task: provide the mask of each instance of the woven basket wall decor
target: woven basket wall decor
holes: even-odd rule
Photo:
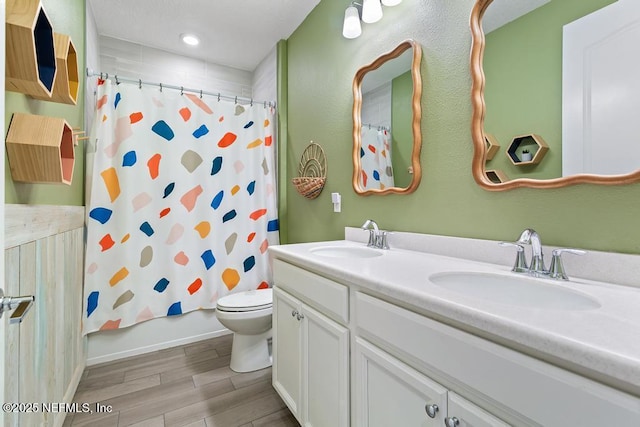
[[[306,198],[311,199],[317,198],[325,186],[327,166],[326,157],[322,148],[320,145],[311,141],[304,151],[298,166],[298,177],[292,179],[292,182],[298,192]]]

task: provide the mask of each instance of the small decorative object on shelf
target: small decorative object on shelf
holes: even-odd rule
[[[495,137],[496,136],[490,135],[492,134],[484,133],[486,148],[486,159],[487,161],[493,159],[493,158],[498,151],[499,151],[500,145]]]
[[[507,155],[513,164],[517,166],[538,164],[542,160],[549,148],[545,141],[541,136],[534,134],[528,134],[514,137],[506,152]]]
[[[5,90],[51,99],[56,72],[56,60],[54,38],[52,26],[39,0],[6,0],[6,51]]]
[[[19,113],[15,113],[10,124],[6,139],[7,156],[12,177],[15,181],[34,183],[61,183],[71,185],[75,160],[73,131],[65,119]]]
[[[327,166],[326,157],[322,148],[320,145],[311,141],[304,151],[298,167],[298,177],[292,179],[292,183],[300,194],[309,199],[313,199],[317,198],[325,186]]]

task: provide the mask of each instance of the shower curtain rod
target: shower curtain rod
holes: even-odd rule
[[[254,103],[263,104],[266,109],[267,106],[272,107],[276,107],[276,101],[255,101],[251,98],[235,96],[224,95],[219,92],[215,93],[201,90],[172,85],[166,85],[162,83],[149,82],[138,79],[120,77],[117,75],[112,75],[117,84],[124,82],[138,84],[140,88],[144,85],[159,87],[161,92],[164,88],[176,90],[180,90],[181,94],[188,92],[199,95],[202,99],[202,95],[207,95],[217,97],[218,101],[221,99],[231,100],[238,104],[238,101],[243,101],[252,105]],[[99,77],[102,79],[109,79],[109,73],[95,72],[87,68],[86,73],[87,77]]]

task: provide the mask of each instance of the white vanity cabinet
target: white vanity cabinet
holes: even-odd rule
[[[605,426],[640,427],[640,399],[539,360],[515,351],[361,292],[355,292],[353,317],[355,325],[356,342],[369,342],[371,347],[381,354],[388,353],[387,358],[394,366],[404,366],[404,372],[413,372],[413,378],[421,381],[430,380],[446,387],[447,403],[440,413],[449,423],[433,425],[458,426],[561,426],[600,427]],[[363,370],[361,357],[355,365],[356,372]],[[388,402],[395,402],[393,395],[388,394]],[[424,404],[428,405],[432,398],[427,395]],[[406,382],[401,375],[396,375],[396,380]],[[362,390],[362,384],[355,387]]]
[[[445,315],[439,315],[398,292],[370,279],[371,271],[364,272],[361,284],[357,272],[336,273],[336,278],[345,277],[345,285],[274,257],[273,385],[303,426],[326,427],[448,426],[471,427],[535,426],[640,427],[640,398],[561,367],[556,364],[497,343],[501,339],[486,330],[472,329],[459,320],[454,326]]]
[[[392,356],[364,340],[356,336],[355,365],[355,385],[353,389],[355,396],[355,425],[360,427],[415,426],[427,427],[431,426],[488,427],[509,427],[506,423],[446,388]]]
[[[273,327],[273,385],[302,426],[314,427],[349,427],[349,329],[344,326],[348,320],[348,288],[288,264],[276,260],[274,268]]]

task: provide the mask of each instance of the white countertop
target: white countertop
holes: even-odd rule
[[[566,288],[589,296],[598,301],[601,307],[585,310],[561,310],[546,308],[528,308],[471,297],[433,284],[429,279],[430,275],[443,272],[487,272],[515,276],[506,266],[408,250],[393,248],[374,258],[336,258],[317,255],[309,250],[322,246],[367,246],[361,242],[342,241],[320,242],[270,246],[270,256],[302,267],[348,285],[355,285],[380,296],[385,296],[406,307],[426,315],[430,315],[498,342],[633,394],[640,397],[640,288],[616,285],[582,279],[567,281],[540,279],[550,285]]]

